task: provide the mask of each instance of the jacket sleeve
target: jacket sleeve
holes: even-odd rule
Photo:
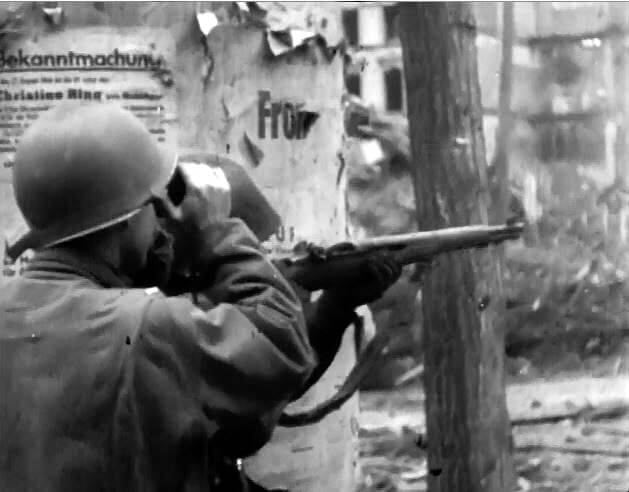
[[[315,366],[315,357],[308,340],[300,303],[292,289],[262,253],[255,237],[239,219],[230,219],[203,232],[199,266],[200,279],[206,286],[204,293],[214,306],[204,311],[183,297],[158,297],[148,304],[143,320],[143,325],[134,343],[134,383],[136,394],[147,406],[150,414],[144,417],[151,429],[169,440],[175,438],[190,421],[202,425],[228,448],[227,453],[241,456],[253,452],[267,441],[284,407],[303,386]]]
[[[309,341],[317,357],[317,365],[300,391],[294,395],[292,399],[297,399],[304,395],[313,385],[317,383],[333,362],[339,350],[342,340],[347,328],[358,319],[353,308],[338,303],[325,292],[316,302],[302,302],[306,322]]]

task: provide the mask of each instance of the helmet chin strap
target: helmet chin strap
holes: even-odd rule
[[[14,261],[28,249],[44,249],[74,240],[108,228],[125,221],[136,215],[141,211],[141,207],[110,220],[101,223],[96,226],[83,229],[79,232],[67,235],[59,239],[49,242],[47,236],[47,230],[31,229],[10,246],[5,239],[6,254]]]
[[[12,261],[16,261],[26,250],[31,249],[30,243],[33,242],[28,233],[20,238],[14,243],[11,245],[9,245],[5,237],[5,255],[9,257]]]

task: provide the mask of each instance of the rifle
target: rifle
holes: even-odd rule
[[[310,244],[295,247],[297,253],[290,256],[280,256],[272,257],[273,262],[284,276],[309,291],[324,289],[344,287],[350,288],[367,280],[363,266],[370,256],[381,251],[388,252],[402,266],[430,259],[441,254],[461,250],[482,248],[505,241],[519,238],[524,230],[524,223],[508,223],[504,225],[478,225],[448,228],[397,235],[382,236],[354,242],[344,242],[325,248]]]

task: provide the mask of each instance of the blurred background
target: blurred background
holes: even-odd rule
[[[511,97],[512,127],[506,146],[509,163],[510,209],[514,216],[526,216],[530,226],[523,241],[507,244],[503,282],[508,302],[500,323],[505,327],[509,408],[511,415],[549,405],[545,400],[567,390],[560,405],[582,401],[604,406],[628,397],[625,376],[629,375],[628,257],[628,175],[627,145],[629,105],[629,39],[628,34],[629,4],[622,2],[515,2],[511,19],[505,19],[501,2],[472,2],[477,24],[478,73],[481,86],[487,159],[491,177],[495,162],[503,36],[508,29],[512,34]],[[345,73],[347,92],[345,159],[349,170],[348,201],[352,233],[357,237],[417,231],[412,180],[401,46],[398,37],[398,5],[393,2],[344,2],[342,19],[350,56]],[[380,411],[381,422],[405,418],[402,407],[416,408],[422,397],[418,389],[422,373],[420,291],[410,272],[379,302],[370,307],[375,330],[393,330],[397,340],[387,362],[372,374],[361,395],[363,422]],[[600,454],[560,452],[516,453],[521,490],[628,490],[627,458],[629,427],[619,422],[602,448],[619,452],[601,460]],[[367,490],[423,490],[416,446],[423,425],[409,416],[407,424],[393,424],[395,435],[386,447],[388,433],[373,423],[373,432],[363,429],[362,451]],[[525,439],[558,433],[557,427],[527,426]],[[514,389],[523,394],[531,388],[533,397],[514,403]],[[567,380],[579,382],[561,388],[540,383]],[[569,437],[563,430],[555,437],[562,446]]]
[[[492,190],[508,189],[509,216],[529,221],[523,240],[506,243],[502,281],[506,301],[496,325],[505,332],[506,391],[519,491],[629,492],[629,301],[627,240],[629,235],[629,3],[617,2],[472,2],[486,154]],[[99,53],[121,48],[162,53],[167,69],[152,73],[110,71],[99,86],[106,93],[141,89],[163,98],[167,118],[151,115],[180,146],[221,149],[243,164],[287,225],[274,235],[279,249],[301,239],[334,243],[342,239],[411,232],[424,228],[417,223],[408,130],[405,79],[399,35],[398,3],[360,2],[5,2],[0,10],[0,39],[3,50],[22,48],[55,54],[70,50]],[[356,397],[318,425],[291,430],[279,428],[255,464],[266,479],[297,483],[299,492],[337,491],[357,479],[361,491],[426,491],[426,433],[420,286],[410,267],[380,301],[360,311],[367,336],[383,330],[395,334],[390,352],[372,372]],[[3,170],[0,174],[0,232],[11,240],[24,225],[13,199],[9,158],[18,135],[7,124],[3,134]],[[348,335],[333,366],[313,391],[297,403],[307,409],[339,388],[355,361],[354,338]],[[293,132],[258,132],[267,122],[271,100],[279,108],[304,108],[308,138],[294,138]],[[5,260],[1,277],[14,275],[23,266]],[[61,87],[97,87],[91,76]],[[509,133],[499,131],[499,119],[506,114],[511,123]],[[483,379],[502,384],[500,368]],[[34,82],[46,90],[51,87],[47,74]],[[506,177],[495,171],[508,162]]]

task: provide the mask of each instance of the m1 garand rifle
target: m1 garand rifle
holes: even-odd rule
[[[402,266],[417,263],[429,262],[436,256],[449,252],[471,249],[483,248],[509,240],[519,239],[524,230],[524,223],[511,221],[503,225],[478,225],[448,228],[405,234],[376,237],[351,243],[340,243],[327,248],[306,244],[298,245],[294,254],[272,258],[274,263],[286,278],[308,291],[313,291],[332,288],[351,288],[366,281],[367,269],[361,267],[373,255],[383,251],[389,254]],[[310,409],[296,413],[283,413],[279,420],[279,426],[294,427],[314,424],[333,411],[338,409],[354,394],[373,366],[386,352],[391,334],[381,331],[369,342],[345,381],[333,396]]]
[[[343,242],[326,248],[310,244],[299,244],[292,255],[278,256],[272,257],[273,262],[285,277],[308,291],[356,286],[367,280],[368,271],[362,267],[371,255],[383,252],[390,254],[401,266],[428,261],[439,255],[450,252],[471,249],[483,248],[509,240],[519,239],[525,228],[522,222],[508,223],[501,225],[476,225],[441,229],[396,235],[381,236],[353,242]]]
[[[434,257],[448,252],[485,247],[521,237],[525,224],[512,220],[503,225],[477,225],[371,238],[359,241],[340,243],[327,248],[305,243],[297,244],[292,253],[271,254],[270,258],[283,275],[291,282],[310,292],[341,287],[351,288],[365,281],[369,270],[363,267],[372,255],[383,251],[389,253],[402,265],[431,261]],[[191,152],[182,156],[182,161],[202,162],[222,168],[232,189],[232,216],[242,219],[263,243],[281,226],[280,217],[241,166],[227,157],[201,152]],[[278,421],[281,426],[293,427],[313,424],[343,405],[357,389],[372,367],[386,351],[390,334],[382,330],[371,340],[359,356],[359,360],[337,392],[331,397],[310,409],[293,414],[283,413]],[[185,194],[185,188],[178,191]]]
[[[503,225],[477,225],[371,238],[355,242],[343,242],[327,248],[301,242],[295,247],[292,254],[273,254],[270,258],[286,278],[303,288],[312,292],[323,289],[355,286],[366,280],[366,269],[362,267],[371,255],[379,251],[389,252],[402,265],[428,261],[434,257],[447,252],[475,248],[481,248],[519,237],[523,231],[525,224],[512,220]],[[232,205],[231,216],[242,219],[263,243],[282,225],[280,217],[244,169],[229,157],[190,149],[181,152],[180,162],[198,162],[222,169],[231,188]],[[185,194],[185,182],[173,180],[169,188],[169,196],[173,196],[176,204]]]

